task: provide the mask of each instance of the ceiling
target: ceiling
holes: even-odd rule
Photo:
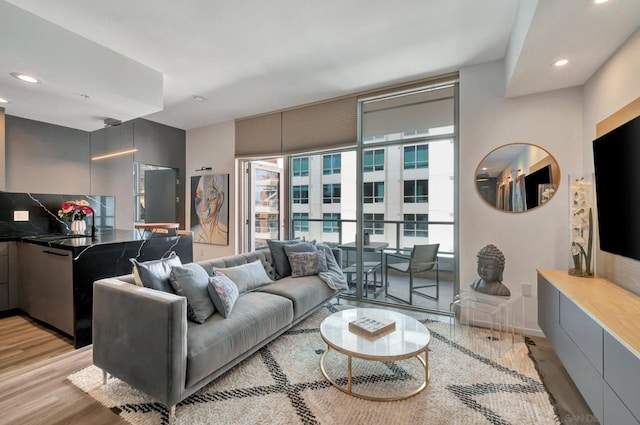
[[[139,116],[185,130],[457,70],[474,64],[505,59],[505,96],[517,96],[583,84],[640,25],[640,0],[613,0],[597,6],[590,0],[341,0],[236,0],[191,0],[183,2],[148,0],[82,0],[0,0],[0,96],[11,102],[3,105],[7,114],[89,131],[103,127],[105,117],[125,121]],[[10,72],[32,73],[43,80],[43,84],[29,85],[9,76]],[[571,60],[565,68],[555,69],[550,65],[561,56]]]

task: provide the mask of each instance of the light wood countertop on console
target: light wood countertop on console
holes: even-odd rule
[[[537,270],[540,274],[563,294],[580,307],[592,318],[622,344],[633,352],[636,356],[640,357],[640,296],[633,293],[605,279],[596,277],[592,278],[582,278],[569,275],[567,271],[557,270]]]

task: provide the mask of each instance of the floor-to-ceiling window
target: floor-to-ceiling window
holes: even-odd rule
[[[411,256],[416,246],[438,244],[438,277],[434,269],[413,275],[414,286],[425,286],[420,290],[411,291],[408,274],[387,267],[387,261],[401,261],[396,257],[383,257],[380,267],[385,273],[385,291],[375,298],[375,302],[390,302],[407,307],[438,311],[447,311],[454,295],[458,290],[455,267],[457,254],[455,197],[457,128],[456,124],[457,84],[452,82],[444,85],[419,88],[360,99],[360,132],[358,154],[362,156],[362,170],[358,177],[361,184],[362,200],[356,216],[362,214],[361,228],[370,244],[369,249],[365,244],[362,254],[363,265],[369,265],[378,259],[377,245],[384,244],[383,253]],[[436,296],[435,284],[440,287]]]

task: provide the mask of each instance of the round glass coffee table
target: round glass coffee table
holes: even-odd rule
[[[405,399],[413,396],[425,389],[429,381],[428,347],[431,337],[428,329],[421,323],[406,315],[388,310],[365,308],[354,308],[341,311],[333,314],[324,319],[320,326],[321,337],[328,347],[322,355],[320,361],[320,368],[326,379],[338,389],[348,394],[369,400],[390,401]],[[363,394],[354,390],[352,383],[352,358],[380,362],[392,362],[415,358],[419,361],[424,370],[424,380],[420,379],[420,385],[404,394],[388,396],[375,396]],[[349,330],[349,323],[364,317],[385,321],[395,321],[395,330],[389,331],[376,337],[367,337]],[[329,374],[325,366],[325,359],[331,348],[347,357],[347,378],[346,387],[338,383],[336,379]]]

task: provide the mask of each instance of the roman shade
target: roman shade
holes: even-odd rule
[[[264,115],[236,120],[235,125],[235,157],[264,156],[280,156],[282,151],[281,135],[282,129],[282,120],[280,112]]]
[[[288,155],[297,153],[338,148],[356,145],[357,137],[357,98],[354,96],[284,111],[282,115],[282,155]]]
[[[363,135],[389,134],[396,131],[399,123],[403,131],[413,129],[411,122],[421,122],[420,130],[425,129],[425,123],[431,128],[453,125],[453,110],[455,90],[453,85],[457,80],[458,74],[454,73],[370,91],[287,109],[262,115],[238,119],[235,123],[235,157],[260,157],[288,155],[356,146],[357,142],[358,116],[358,101],[365,101],[364,114],[370,113],[369,122],[375,123],[375,127],[365,127]],[[440,86],[451,83],[449,88],[420,92],[408,105],[405,97],[395,98],[398,92],[408,92],[420,88]],[[393,128],[387,127],[386,122],[394,122]],[[375,98],[375,102],[368,103]]]

